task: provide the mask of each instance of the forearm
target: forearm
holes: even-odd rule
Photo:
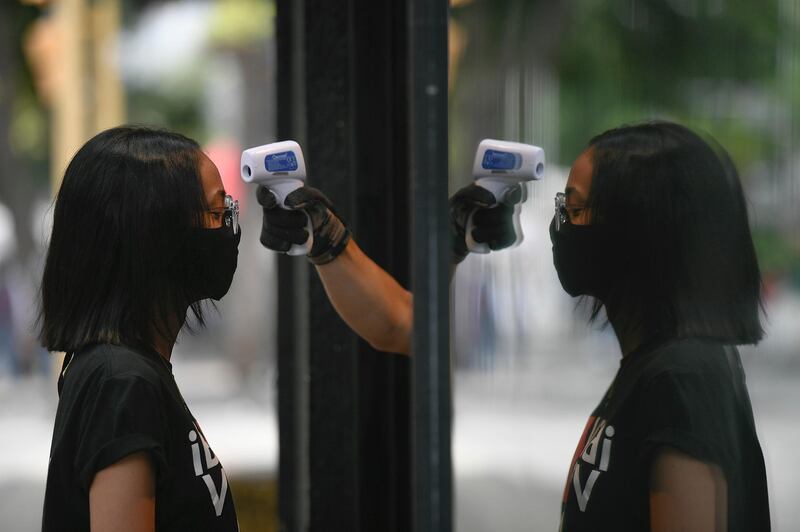
[[[360,336],[378,350],[405,354],[410,354],[413,317],[412,295],[393,278],[364,254],[352,239],[343,252],[333,261],[316,267],[328,296],[335,309],[347,324]]]
[[[309,187],[302,187],[285,196],[283,209],[278,205],[275,195],[263,186],[258,186],[257,199],[263,210],[263,220],[260,241],[265,247],[280,252],[288,252],[292,245],[304,243],[308,236],[307,225],[310,220],[314,237],[312,247],[308,254],[309,260],[315,264],[329,299],[339,314],[353,330],[378,350],[407,354],[411,351],[413,319],[412,295],[364,254],[350,238],[350,231],[336,213],[330,200],[319,190]],[[459,191],[450,201],[451,231],[454,235],[453,262],[450,271],[451,281],[455,270],[455,264],[464,258],[468,252],[464,236],[465,227],[471,213],[475,212],[474,218],[476,225],[471,236],[481,243],[486,242],[491,249],[500,249],[513,242],[512,208],[508,206],[493,206],[496,202],[492,192],[473,184]],[[488,214],[481,214],[481,209],[486,210]]]

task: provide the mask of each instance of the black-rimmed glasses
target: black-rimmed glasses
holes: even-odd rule
[[[566,194],[562,192],[557,192],[554,199],[555,207],[555,228],[558,232],[562,225],[570,222],[570,219],[568,209],[566,202]],[[572,206],[571,208],[580,209],[585,209],[585,204]]]
[[[239,216],[239,201],[233,199],[233,197],[229,195],[225,195],[224,200],[224,208],[220,209],[210,209],[208,212],[222,216],[222,227],[231,228],[234,234],[238,233],[239,222],[238,224]]]
[[[239,200],[234,200],[232,196],[226,194],[225,198],[224,225],[232,228],[234,234],[238,233],[239,223]]]

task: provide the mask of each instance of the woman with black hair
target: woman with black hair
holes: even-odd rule
[[[673,123],[659,122],[618,128],[596,136],[573,164],[564,193],[556,195],[556,213],[550,228],[555,266],[562,285],[570,295],[593,297],[593,319],[604,307],[624,355],[616,377],[587,423],[570,468],[563,498],[561,530],[630,530],[767,531],[770,527],[765,469],[739,355],[734,346],[760,341],[761,282],[739,178],[724,149],[714,148],[688,129]]]
[[[43,513],[43,531],[238,531],[237,519],[224,470],[182,398],[173,377],[170,357],[179,331],[185,326],[189,308],[201,327],[203,323],[202,299],[221,299],[228,290],[236,268],[239,242],[238,203],[226,194],[218,171],[195,142],[180,135],[139,127],[118,127],[101,133],[85,143],[69,164],[56,199],[52,232],[42,280],[40,322],[42,343],[51,351],[66,352],[58,383],[59,397],[50,456]]]
[[[684,127],[664,121],[617,128],[595,137],[574,163],[564,192],[555,196],[556,212],[550,228],[554,262],[561,284],[570,295],[593,298],[592,320],[604,309],[615,332],[623,355],[618,374],[586,425],[569,469],[561,513],[561,531],[767,531],[770,527],[765,468],[736,345],[760,341],[761,282],[739,178],[727,155]],[[376,348],[408,353],[412,322],[411,295],[346,240],[317,238],[319,233],[347,234],[329,201],[319,191],[301,189],[285,201],[310,213],[319,248],[311,254],[325,259],[315,264],[331,301],[348,324]],[[509,221],[476,186],[461,189],[451,200],[454,265],[467,255],[464,239],[467,215],[478,206],[485,225],[475,240],[489,241],[492,249],[502,249],[514,240]],[[261,188],[257,197],[265,210],[261,241],[267,247],[282,252],[305,240],[305,217],[280,209],[267,191]]]

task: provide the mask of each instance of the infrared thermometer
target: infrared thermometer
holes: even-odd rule
[[[290,140],[249,148],[242,153],[240,167],[241,177],[244,182],[262,184],[268,188],[281,208],[289,210],[285,203],[286,196],[296,189],[303,187],[306,179],[306,167],[302,151],[298,143]],[[311,251],[313,243],[313,228],[309,219],[306,227],[309,236],[307,241],[302,244],[293,244],[286,254],[293,256],[306,255]]]
[[[519,184],[529,181],[543,179],[545,167],[545,154],[542,148],[532,145],[514,142],[490,139],[484,139],[479,144],[473,166],[473,176],[476,184],[492,192],[498,204],[502,202],[514,203],[513,223],[516,239],[512,247],[518,246],[524,239],[520,222],[521,203],[525,201],[525,189]],[[488,244],[476,242],[472,237],[474,211],[468,216],[465,239],[468,249],[472,252],[484,254],[491,252]],[[523,193],[522,198],[517,198],[512,195]]]

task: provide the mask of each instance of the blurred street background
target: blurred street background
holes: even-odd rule
[[[476,144],[487,137],[534,143],[545,148],[549,166],[545,180],[531,184],[523,213],[524,243],[516,249],[486,256],[470,256],[459,268],[453,281],[451,340],[454,372],[454,448],[458,532],[556,530],[568,464],[587,418],[613,378],[621,356],[610,329],[586,325],[587,311],[562,292],[553,269],[548,232],[555,192],[563,189],[568,168],[591,136],[623,123],[656,118],[671,119],[714,136],[730,153],[741,174],[765,287],[765,341],[741,350],[767,467],[774,531],[800,531],[800,468],[795,457],[800,438],[800,123],[800,0],[452,0],[450,31],[450,187],[453,191],[469,182]],[[259,245],[260,214],[251,191],[239,182],[238,165],[241,149],[276,140],[275,7],[271,0],[3,0],[0,9],[0,530],[14,532],[38,531],[55,406],[58,356],[43,351],[36,338],[37,293],[48,236],[53,193],[69,158],[95,132],[122,123],[141,123],[171,129],[197,139],[219,167],[226,189],[241,201],[243,237],[233,287],[204,332],[181,336],[173,358],[175,378],[231,479],[243,532],[274,530],[278,434],[276,407],[276,258]]]

